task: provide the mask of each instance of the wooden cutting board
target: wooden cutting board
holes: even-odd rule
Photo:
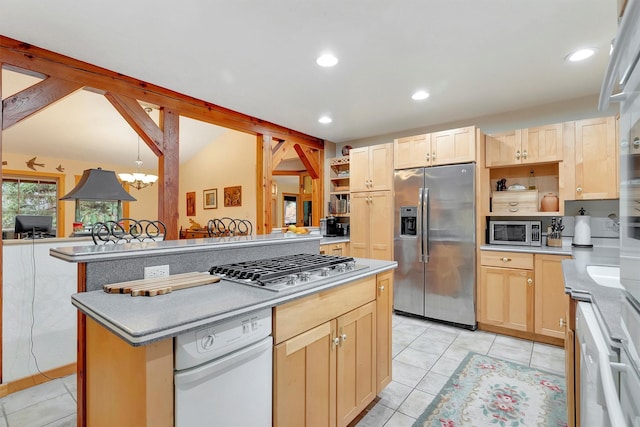
[[[166,294],[176,290],[220,282],[220,277],[212,275],[207,272],[194,272],[192,273],[186,273],[151,279],[143,279],[104,285],[103,288],[106,293],[127,293],[133,296],[153,296]]]

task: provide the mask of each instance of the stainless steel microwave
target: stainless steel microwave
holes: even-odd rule
[[[541,234],[541,221],[529,221],[511,220],[507,221],[489,221],[489,244],[513,245],[530,246],[541,246],[542,235]]]

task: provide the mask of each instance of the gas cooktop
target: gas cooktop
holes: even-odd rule
[[[208,271],[228,281],[254,286],[273,291],[283,291],[293,287],[311,284],[326,279],[368,267],[364,265],[357,265],[354,259],[349,257],[313,254],[298,254],[287,256],[213,266]]]

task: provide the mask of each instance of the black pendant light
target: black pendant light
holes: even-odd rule
[[[99,168],[95,169],[89,169],[85,170],[79,182],[71,191],[59,200],[89,200],[112,201],[136,201],[135,198],[126,192],[118,180],[114,171],[109,171]]]

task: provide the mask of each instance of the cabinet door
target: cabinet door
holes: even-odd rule
[[[368,258],[383,260],[393,260],[393,206],[392,193],[389,191],[376,192],[370,193],[369,212],[368,225],[369,223],[369,245]]]
[[[599,118],[579,121],[575,122],[575,200],[600,199],[614,199],[618,197],[618,145],[616,141],[615,121],[613,117]]]
[[[485,136],[485,142],[486,154],[485,152],[486,167],[513,165],[521,164],[521,130],[517,129],[512,131]]]
[[[369,147],[360,147],[358,148],[352,148],[349,153],[350,157],[350,191],[369,191],[368,181],[369,179]],[[351,210],[353,211],[353,206]]]
[[[522,163],[536,163],[558,161],[562,161],[563,129],[563,124],[557,124],[525,129],[522,133]]]
[[[378,394],[391,382],[392,376],[392,323],[393,301],[393,272],[386,272],[377,275],[376,320],[377,324],[376,345],[377,346],[376,357],[377,372],[376,377],[376,391]]]
[[[274,347],[274,372],[273,425],[277,427],[289,426],[293,427],[306,426],[336,426],[336,356],[337,350],[332,339],[336,336],[336,320],[331,320]]]
[[[351,193],[351,209],[350,232],[350,251],[352,257],[365,258],[369,258],[369,233],[370,227],[369,214],[370,210],[369,207],[371,194],[367,192]]]
[[[533,272],[529,270],[521,270],[481,266],[481,273],[479,295],[479,321],[511,329],[529,332],[533,331]]]
[[[386,144],[381,144],[369,147],[370,152],[369,159],[369,176],[370,182],[369,191],[391,190],[393,178],[393,149],[392,144],[388,143]]]
[[[430,166],[430,148],[431,142],[429,134],[424,134],[397,139],[394,142],[394,163],[395,169],[422,167]]]
[[[564,282],[562,268],[561,264],[562,260],[572,258],[565,256],[535,254],[535,276],[536,280],[535,293],[535,325],[534,329],[535,333],[558,338],[564,338],[565,334],[566,320],[566,314],[569,297],[564,291]]]
[[[463,163],[475,161],[475,127],[467,127],[432,133],[431,136],[431,165],[437,165]]]
[[[339,427],[347,425],[376,397],[376,302],[373,301],[338,318],[337,323],[337,329],[340,342],[337,353],[337,423]]]

